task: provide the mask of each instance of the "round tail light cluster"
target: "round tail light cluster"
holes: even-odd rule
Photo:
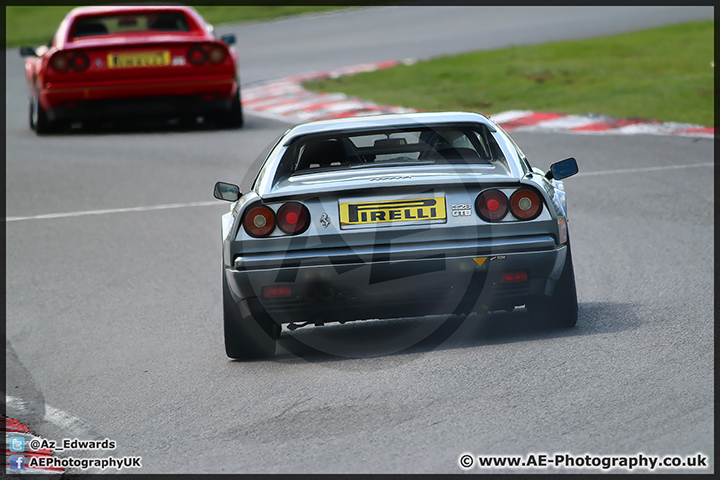
[[[286,233],[292,235],[304,232],[307,228],[309,224],[309,213],[306,207],[302,204],[291,202],[292,203],[287,203],[280,207],[277,214],[278,220],[278,225],[281,230]]]
[[[197,44],[192,46],[188,49],[187,56],[188,61],[193,65],[200,66],[208,62],[214,65],[218,65],[223,63],[227,57],[227,51],[225,47],[219,44]]]
[[[509,210],[514,217],[520,220],[531,220],[539,216],[542,211],[543,203],[539,195],[532,188],[520,188],[511,195],[509,201],[505,194],[499,189],[491,189],[483,191],[477,198],[475,202],[476,211],[479,217],[488,222],[500,222],[505,216]]]
[[[208,49],[207,55],[208,57],[208,61],[212,64],[216,65],[220,64],[224,62],[227,56],[227,52],[224,46],[218,45],[211,45]]]
[[[477,214],[484,220],[490,222],[496,222],[502,220],[508,212],[508,199],[502,191],[494,189],[482,192],[477,198],[475,203]]]
[[[84,71],[89,67],[90,61],[87,55],[80,51],[71,53],[69,52],[58,52],[53,55],[50,61],[51,68],[57,72],[64,73],[72,69],[76,71]]]
[[[274,229],[276,221],[274,211],[266,206],[261,205],[250,209],[246,214],[244,222],[243,222],[246,232],[253,237],[264,237],[269,235]]]
[[[286,234],[293,235],[301,234],[309,228],[310,220],[310,215],[308,209],[302,204],[295,202],[288,202],[280,207],[276,214],[273,209],[265,205],[259,205],[251,208],[246,212],[243,223],[246,232],[253,237],[266,237],[270,235],[277,225],[280,230]]]
[[[521,188],[513,193],[510,198],[510,210],[515,217],[521,220],[530,220],[535,218],[540,214],[542,207],[542,203],[538,195],[534,190],[527,188]]]

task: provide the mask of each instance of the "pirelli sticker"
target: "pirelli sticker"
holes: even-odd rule
[[[166,50],[164,51],[151,51],[127,53],[110,53],[107,57],[107,62],[108,68],[150,67],[165,66],[170,65],[170,51]]]
[[[373,224],[380,224],[394,222],[408,222],[423,221],[430,222],[437,221],[444,222],[446,218],[445,197],[433,197],[402,200],[398,200],[363,202],[348,202],[339,204],[341,227],[348,227]]]

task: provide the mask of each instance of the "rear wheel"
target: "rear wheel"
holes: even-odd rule
[[[39,101],[39,93],[36,88],[30,104],[30,125],[35,131],[39,135],[55,132],[58,126],[49,120],[46,112]]]
[[[34,131],[35,129],[35,103],[34,96],[29,99],[28,115],[29,121],[29,125],[30,129]]]
[[[245,360],[250,359],[271,357],[275,353],[276,341],[280,334],[280,326],[270,319],[265,312],[251,312],[251,316],[243,317],[238,306],[233,299],[228,288],[226,277],[223,271],[223,302],[225,347],[227,356],[231,358]]]
[[[222,128],[233,129],[242,127],[244,122],[243,113],[240,96],[240,89],[238,86],[237,92],[231,103],[231,105],[229,109],[220,113],[217,118],[219,126]]]
[[[576,286],[571,252],[569,242],[566,260],[561,276],[557,283],[552,297],[540,297],[528,303],[527,307],[530,314],[546,325],[551,327],[570,328],[576,325],[578,317],[578,308]]]

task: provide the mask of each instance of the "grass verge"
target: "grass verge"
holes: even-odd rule
[[[702,21],[668,26],[614,36],[578,41],[569,41],[477,52],[423,61],[410,65],[334,79],[325,79],[304,83],[306,88],[316,91],[341,92],[375,102],[429,111],[444,110],[477,111],[492,114],[514,109],[555,112],[569,114],[604,114],[619,118],[639,117],[664,121],[684,122],[706,126],[714,126],[714,53],[714,21]]]

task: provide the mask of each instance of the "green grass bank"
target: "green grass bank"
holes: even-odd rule
[[[492,114],[515,109],[553,112],[569,114],[604,114],[620,118],[639,117],[663,121],[686,122],[706,126],[714,125],[714,21],[706,21],[674,25],[608,37],[577,41],[569,41],[477,52],[422,61],[410,65],[334,79],[324,79],[305,83],[306,88],[316,91],[341,92],[382,104],[388,104],[429,111],[446,110],[474,111]]]

